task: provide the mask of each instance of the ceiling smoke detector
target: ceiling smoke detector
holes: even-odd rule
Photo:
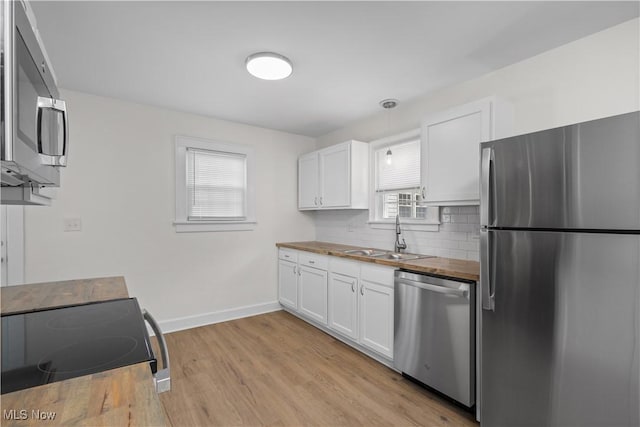
[[[398,104],[400,102],[396,99],[385,99],[381,101],[380,100],[379,105],[388,110],[389,109],[395,108]]]

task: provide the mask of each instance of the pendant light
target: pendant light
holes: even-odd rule
[[[389,98],[391,99],[386,99],[382,100],[379,104],[387,111],[387,134],[390,129],[390,110],[394,108],[398,105],[398,100]],[[386,164],[391,166],[392,162],[392,157],[393,153],[389,147],[386,153]]]

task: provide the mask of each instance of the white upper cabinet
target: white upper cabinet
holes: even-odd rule
[[[350,144],[340,144],[329,148],[319,152],[320,185],[321,203],[324,208],[344,207],[348,207],[350,203],[350,196],[351,186],[347,184],[350,182]]]
[[[298,164],[298,203],[300,209],[317,208],[319,205],[319,196],[318,192],[319,184],[319,170],[318,153],[314,152],[299,157]]]
[[[315,209],[368,209],[368,183],[369,169],[368,160],[369,156],[367,143],[356,141],[349,141],[300,156],[298,163],[298,205],[300,210]]]
[[[509,104],[494,97],[490,97],[428,116],[422,123],[421,136],[421,147],[422,191],[424,199],[428,205],[470,205],[479,204],[479,164],[480,142],[509,136],[512,120]]]

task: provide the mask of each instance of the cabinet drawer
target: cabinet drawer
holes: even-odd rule
[[[300,252],[298,256],[298,261],[300,265],[305,265],[307,266],[324,270],[327,270],[328,266],[328,259],[326,256],[312,253],[304,252]]]
[[[290,261],[296,263],[298,262],[298,252],[295,250],[284,248],[280,248],[279,251],[279,256],[278,254],[279,259]]]
[[[373,264],[365,263],[361,263],[361,272],[360,276],[362,280],[367,280],[367,281],[383,285],[389,287],[393,287],[394,281],[394,273],[395,269],[392,267],[381,266]]]
[[[359,262],[348,260],[343,259],[335,257],[331,257],[329,261],[329,269],[332,273],[336,273],[352,277],[359,277],[360,266]]]

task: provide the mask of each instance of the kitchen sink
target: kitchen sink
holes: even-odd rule
[[[405,253],[385,252],[377,255],[370,255],[373,257],[382,259],[395,260],[413,260],[434,257],[430,255],[409,254]]]
[[[390,252],[383,251],[372,249],[351,249],[342,251],[344,254],[365,256],[375,258],[391,260],[413,260],[417,259],[430,258],[434,256],[429,255],[424,255],[404,253]]]
[[[351,250],[347,250],[343,251],[343,253],[353,255],[359,255],[376,257],[382,255],[386,254],[385,252],[372,249],[353,249]]]

